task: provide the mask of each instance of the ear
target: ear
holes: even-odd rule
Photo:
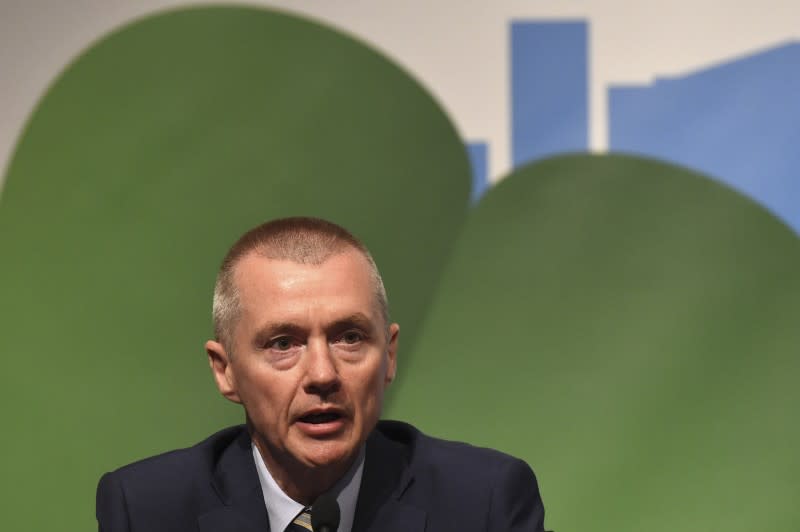
[[[397,363],[397,355],[399,332],[400,326],[396,323],[394,323],[389,326],[389,339],[387,347],[387,355],[388,361],[385,382],[386,385],[390,384],[396,377]]]
[[[238,394],[235,377],[229,356],[223,345],[219,342],[212,340],[208,340],[205,345],[205,349],[207,353],[210,366],[217,386],[221,394],[231,401],[241,404],[241,400]]]

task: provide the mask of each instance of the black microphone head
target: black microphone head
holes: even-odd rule
[[[336,532],[338,528],[340,519],[340,511],[338,503],[334,496],[326,493],[322,495],[313,503],[311,511],[311,521],[313,532]]]

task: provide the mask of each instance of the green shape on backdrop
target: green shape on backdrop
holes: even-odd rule
[[[800,242],[791,231],[757,205],[706,178],[674,166],[631,157],[575,155],[550,159],[519,170],[490,190],[470,216],[454,250],[409,363],[400,359],[400,389],[389,415],[410,419],[432,434],[496,447],[525,458],[538,474],[548,515],[547,525],[557,530],[612,532],[792,530],[800,520],[796,499],[800,486],[800,427],[797,423],[800,326]]]
[[[13,156],[0,204],[0,284],[3,346],[10,378],[2,388],[5,425],[14,428],[3,437],[3,528],[7,530],[85,530],[94,528],[94,490],[100,474],[130,461],[168,449],[193,444],[219,428],[243,421],[240,409],[225,402],[214,390],[202,345],[211,334],[210,307],[214,277],[225,250],[242,231],[272,217],[302,214],[326,217],[347,226],[366,241],[384,271],[395,317],[404,324],[404,345],[411,345],[468,205],[470,170],[464,147],[446,116],[432,98],[403,71],[363,44],[320,25],[280,13],[248,8],[201,8],[164,13],[129,25],[96,43],[62,74],[39,104]]]
[[[193,443],[221,426],[240,421],[241,412],[217,397],[203,359],[202,342],[210,333],[210,293],[217,262],[239,232],[269,217],[305,213],[332,218],[363,236],[384,271],[395,317],[403,326],[398,389],[387,415],[406,419],[435,434],[495,446],[526,458],[540,476],[550,526],[561,531],[790,529],[797,521],[799,428],[791,417],[800,397],[793,386],[798,374],[800,243],[790,231],[756,205],[698,175],[663,164],[623,156],[554,158],[516,172],[491,191],[466,220],[470,169],[461,142],[437,104],[405,74],[362,44],[296,17],[249,8],[206,8],[167,13],[129,25],[95,45],[63,74],[39,105],[17,149],[0,202],[0,293],[3,299],[2,335],[12,378],[3,388],[4,415],[14,434],[3,439],[4,527],[15,530],[92,529],[94,486],[101,472],[142,456]]]

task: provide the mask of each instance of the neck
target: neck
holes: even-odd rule
[[[359,454],[358,452],[343,462],[319,467],[308,467],[289,457],[283,460],[277,460],[265,447],[257,436],[253,434],[253,440],[270,474],[283,492],[297,502],[306,506],[311,506],[320,495],[330,490],[340,479],[344,477],[352,466]]]

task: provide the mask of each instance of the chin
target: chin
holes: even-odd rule
[[[305,458],[304,462],[315,468],[332,466],[342,464],[353,458],[358,452],[358,443],[329,441],[321,441],[314,444],[304,446],[305,448],[302,454]]]

